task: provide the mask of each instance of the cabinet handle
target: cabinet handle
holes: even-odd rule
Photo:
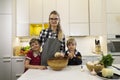
[[[17,59],[16,62],[23,62],[25,60],[21,59]]]
[[[11,60],[9,59],[3,59],[3,62],[11,62]]]
[[[10,59],[12,57],[3,57],[3,59]]]
[[[16,74],[16,77],[19,77],[23,74]]]

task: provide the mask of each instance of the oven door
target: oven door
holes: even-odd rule
[[[120,55],[120,40],[112,40],[108,42],[107,45],[108,49],[108,53],[112,54],[113,55]]]

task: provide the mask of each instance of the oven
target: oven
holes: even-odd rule
[[[113,35],[109,37],[108,35],[107,44],[107,49],[109,54],[117,56],[118,54],[120,57],[120,35]]]

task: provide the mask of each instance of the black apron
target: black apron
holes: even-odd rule
[[[59,40],[57,39],[52,38],[48,38],[45,43],[43,47],[43,49],[41,57],[41,65],[47,66],[47,61],[49,58],[53,58],[55,53],[58,52],[60,52],[60,48],[61,44]]]

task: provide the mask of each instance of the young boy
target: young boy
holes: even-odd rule
[[[68,49],[65,53],[66,57],[67,55],[69,59],[68,65],[78,65],[82,64],[82,57],[79,51],[76,50],[76,44],[77,46],[75,39],[73,38],[71,38],[67,40],[67,47]]]
[[[41,70],[48,68],[45,66],[41,66],[41,57],[40,50],[41,44],[39,43],[39,39],[33,38],[32,38],[29,43],[31,48],[31,49],[27,54],[25,58],[25,62],[24,67],[25,65],[25,71],[30,68],[35,69],[43,69]]]

